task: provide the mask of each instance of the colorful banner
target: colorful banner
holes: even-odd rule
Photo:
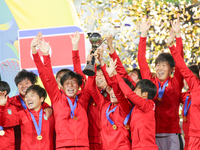
[[[13,96],[19,93],[14,82],[14,78],[19,71],[23,68],[34,71],[34,73],[36,69],[32,60],[30,50],[30,43],[39,30],[42,31],[45,40],[50,42],[52,53],[51,57],[54,64],[54,72],[63,67],[68,67],[72,70],[72,60],[71,56],[72,50],[69,35],[77,29],[81,32],[81,45],[85,45],[84,44],[84,36],[83,31],[78,27],[79,25],[78,17],[75,9],[73,1],[69,0],[33,0],[2,0],[0,3],[0,67],[0,72],[1,80],[8,82],[11,88],[11,92],[8,96]],[[73,27],[73,30],[60,33],[59,34],[59,30],[68,26]],[[46,31],[50,31],[52,28],[55,32],[57,28],[58,33],[46,34]],[[85,55],[85,46],[81,50],[81,55]],[[85,63],[85,57],[81,57],[81,63]],[[30,35],[26,37],[25,33],[30,33]],[[17,34],[19,29],[19,35]],[[20,42],[17,41],[20,40]]]

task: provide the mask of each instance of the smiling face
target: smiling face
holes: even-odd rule
[[[162,82],[164,81],[170,76],[174,69],[169,67],[171,66],[167,63],[169,62],[164,62],[166,61],[162,62],[158,62],[155,67],[156,74],[159,80]]]
[[[116,104],[118,103],[118,101],[114,93],[113,88],[109,87],[107,87],[106,90],[109,94],[110,95],[110,99],[111,103]]]
[[[135,83],[136,83],[141,80],[138,78],[138,74],[135,72],[130,72],[128,75],[132,78]]]
[[[30,110],[38,111],[41,107],[41,103],[44,101],[44,97],[41,97],[41,99],[37,93],[33,91],[28,91],[30,92],[26,93],[25,98],[25,102],[27,106]]]
[[[137,87],[136,88],[134,91],[138,96],[144,98],[142,99],[147,99],[148,97],[148,92],[143,92],[142,94],[141,88]]]
[[[102,71],[100,70],[99,69],[96,73],[96,84],[97,86],[100,90],[106,87],[107,85],[107,83],[104,76]]]
[[[66,94],[70,97],[75,98],[79,88],[79,86],[76,78],[69,78],[71,79],[67,79],[63,84],[63,89]]]
[[[25,93],[29,86],[30,87],[32,85],[31,81],[28,79],[26,78],[24,79],[20,82],[19,82],[17,86],[18,88],[19,93],[24,97],[25,95]]]

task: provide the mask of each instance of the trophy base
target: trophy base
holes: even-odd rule
[[[94,66],[93,65],[89,65],[89,64],[84,68],[83,72],[84,74],[90,76],[94,76],[95,74]]]

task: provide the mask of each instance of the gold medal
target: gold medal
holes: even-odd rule
[[[6,133],[5,132],[4,130],[0,130],[0,136],[2,136]]]
[[[187,122],[187,117],[185,115],[183,118],[184,123],[185,122]]]
[[[159,101],[162,101],[162,98],[157,97],[158,102]]]
[[[42,136],[40,135],[38,135],[37,138],[38,140],[42,140]]]
[[[128,131],[130,128],[130,126],[129,125],[125,125],[125,127]]]
[[[95,102],[94,101],[93,105],[95,108],[97,106]]]
[[[113,125],[113,129],[116,130],[117,128],[117,126],[115,125]]]
[[[75,115],[73,118],[76,122],[78,119]]]

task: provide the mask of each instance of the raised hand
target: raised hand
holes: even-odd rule
[[[78,31],[75,33],[74,32],[72,37],[70,34],[71,40],[71,42],[73,46],[73,50],[78,50],[78,46],[80,38],[80,35]]]
[[[104,46],[102,46],[98,48],[97,51],[98,57],[97,58],[99,61],[102,67],[103,65],[104,67],[103,54],[103,50],[104,52],[103,47]]]
[[[94,55],[88,54],[86,58],[86,61],[89,62],[92,60],[92,56]]]
[[[172,28],[169,33],[171,33],[169,35],[168,42],[168,46],[171,47],[172,47],[174,42],[175,34]]]
[[[149,17],[147,21],[147,17],[146,16],[141,18],[141,22],[138,22],[138,24],[140,28],[141,33],[141,37],[147,37],[148,29],[149,31],[151,24],[150,19]]]
[[[177,18],[177,19],[176,23],[172,21],[171,22],[172,28],[175,33],[176,33],[176,37],[180,37],[180,23],[179,16],[180,16],[178,13]]]
[[[109,75],[109,76],[116,75],[117,74],[116,69],[117,66],[116,65],[117,59],[116,59],[113,61],[112,57],[110,61],[110,65],[107,70],[107,71]]]
[[[36,47],[40,44],[42,36],[42,34],[40,31],[31,42],[31,49],[33,54],[36,54],[37,52]]]
[[[40,46],[38,46],[43,54],[44,55],[49,55],[50,46],[49,45],[49,41],[47,44],[43,38],[43,40],[39,45]]]
[[[7,96],[7,91],[0,91],[0,106],[5,106],[7,102],[8,94]]]

